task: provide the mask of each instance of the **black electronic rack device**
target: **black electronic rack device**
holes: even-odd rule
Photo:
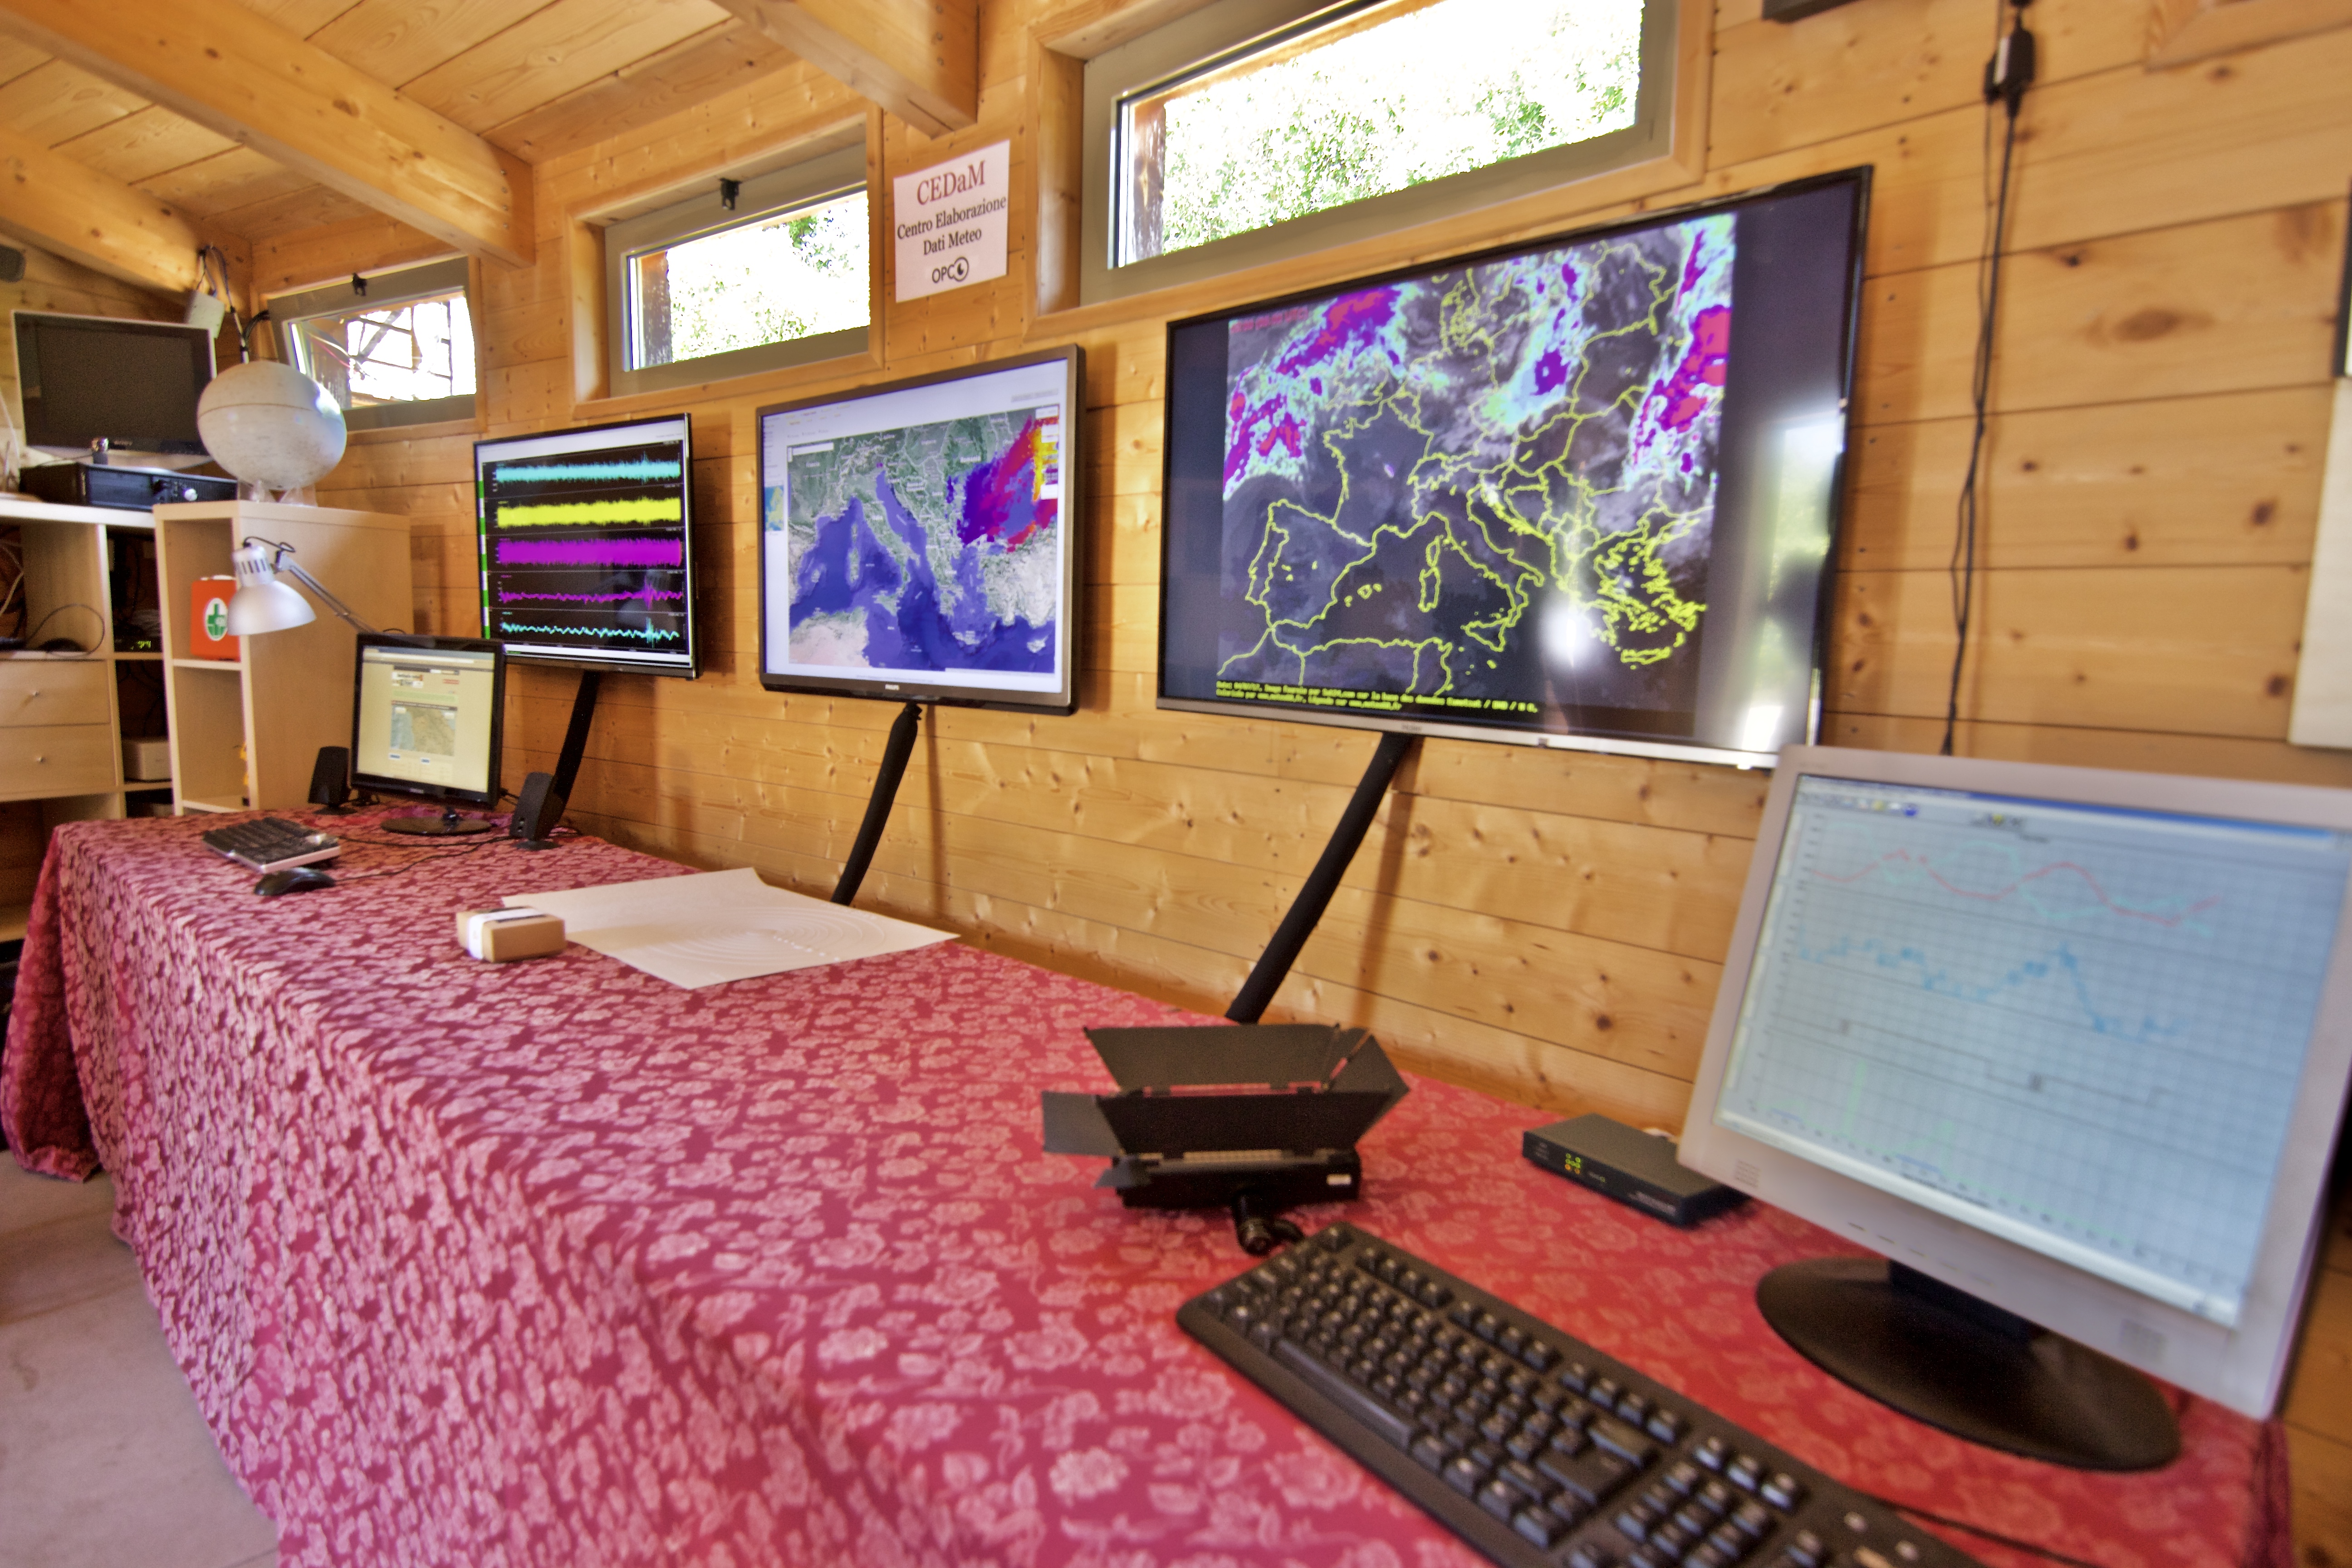
[[[1687,1227],[1745,1201],[1745,1194],[1680,1165],[1674,1139],[1640,1131],[1597,1113],[1552,1123],[1523,1133],[1522,1151],[1528,1160],[1591,1189],[1674,1225]]]

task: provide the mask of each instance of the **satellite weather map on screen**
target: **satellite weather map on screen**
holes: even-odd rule
[[[1069,531],[1070,432],[1078,411],[1076,350],[1040,358],[761,411],[762,682],[775,689],[1067,710],[1073,700],[1070,614],[1075,565]]]
[[[1844,432],[1843,390],[1856,192],[1853,182],[1819,190],[1802,225],[1757,204],[1707,208],[1172,327],[1162,699],[1288,710],[1349,721],[1601,736],[1762,754],[1808,732],[1818,603]]]
[[[683,415],[476,444],[478,531],[485,635],[505,644],[509,658],[692,677],[698,666],[693,639],[688,422]]]

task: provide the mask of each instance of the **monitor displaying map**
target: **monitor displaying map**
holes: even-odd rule
[[[1868,173],[1861,170],[1171,325],[1169,333],[1160,705],[1727,762],[1757,763],[1814,733],[1825,580],[1837,518]]]
[[[895,700],[1071,712],[1076,703],[1074,660],[1076,563],[1072,534],[1081,359],[1075,348],[761,410],[760,418],[761,682],[772,689],[835,692]]]

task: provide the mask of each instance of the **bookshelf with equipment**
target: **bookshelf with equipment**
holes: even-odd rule
[[[132,562],[154,531],[151,515],[122,510],[59,505],[12,494],[0,496],[0,540],[15,541],[0,552],[0,595],[23,578],[0,615],[0,630],[16,645],[0,651],[0,808],[17,804],[38,813],[42,832],[62,821],[122,816],[169,799],[170,783],[126,776],[123,741],[162,737],[162,713],[136,695],[161,667],[161,652],[139,649],[137,584],[123,582],[117,564]],[[37,854],[18,877],[14,867],[0,881],[0,928],[28,904]],[[42,644],[68,640],[72,647],[41,652]]]

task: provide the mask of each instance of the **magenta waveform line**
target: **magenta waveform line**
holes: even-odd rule
[[[495,542],[497,564],[509,566],[526,565],[583,566],[605,564],[623,566],[683,566],[684,541],[674,538],[635,538],[548,540],[500,538]]]
[[[685,597],[683,591],[663,591],[645,589],[604,594],[529,593],[500,590],[497,595],[499,603],[541,602],[557,602],[608,604],[638,601],[683,601]]]
[[[2099,903],[2115,915],[2146,921],[2169,929],[2177,927],[2194,915],[2221,902],[2221,895],[2210,896],[2171,919],[2114,902],[2090,872],[2070,861],[2055,862],[2038,868],[1994,892],[1980,892],[1957,887],[1946,880],[1931,863],[1913,857],[1907,850],[1898,849],[1883,856],[1850,877],[1842,877],[1818,869],[1812,873],[1822,879],[1844,884],[1856,883],[1890,861],[1902,861],[1919,867],[1940,886],[1955,895],[1997,903],[2032,881],[2060,871],[2072,872],[2084,882]]]

